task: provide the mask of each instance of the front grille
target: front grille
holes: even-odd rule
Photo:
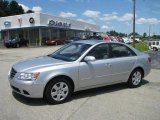
[[[10,78],[12,79],[15,75],[17,73],[16,69],[15,71],[13,67],[10,72]]]

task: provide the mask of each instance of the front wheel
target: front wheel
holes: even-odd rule
[[[46,88],[45,93],[45,98],[47,101],[48,102],[52,104],[58,104],[66,102],[69,98],[72,92],[72,87],[70,83],[70,82],[63,78],[57,78],[59,79],[55,79],[50,82]]]
[[[131,74],[127,83],[129,87],[134,88],[139,87],[142,81],[142,75],[143,75],[141,70],[139,69],[135,69]]]
[[[16,44],[16,48],[19,48],[21,46],[18,44]]]

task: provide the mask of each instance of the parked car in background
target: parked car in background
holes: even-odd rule
[[[127,44],[132,42],[130,40],[128,37],[124,37],[122,38],[124,42],[125,43]]]
[[[154,51],[158,51],[159,48],[160,50],[160,41],[149,41],[149,45],[150,49],[153,49]]]
[[[32,59],[26,60],[21,61],[14,64],[9,72],[8,78],[13,91],[24,96],[34,98],[45,98],[49,103],[56,104],[62,103],[68,100],[72,93],[73,92],[92,88],[125,82],[128,86],[133,88],[141,86],[142,78],[150,73],[151,65],[151,60],[149,55],[138,51],[129,45],[118,42],[106,42],[102,40],[85,40],[77,41],[67,45],[60,49],[49,55],[38,57]]]
[[[15,39],[5,40],[4,42],[4,46],[8,48],[13,47],[20,48],[18,47],[26,46],[26,48],[29,44],[29,41],[23,38],[19,39],[21,38],[17,38]]]
[[[55,38],[57,39],[46,40],[46,45],[54,45],[65,44],[66,42],[67,41],[63,38]]]
[[[135,42],[140,42],[142,40],[138,37],[135,37]],[[131,35],[130,39],[133,43],[133,37]]]
[[[105,36],[103,37],[104,41],[108,42],[113,41],[111,37],[109,36]]]
[[[82,38],[81,38],[78,37],[74,38],[66,40],[66,43],[70,43],[75,41],[82,40]]]

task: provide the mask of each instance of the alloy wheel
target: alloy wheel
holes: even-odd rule
[[[56,101],[60,101],[64,100],[67,96],[69,91],[69,89],[68,85],[64,82],[59,82],[55,84],[54,84],[51,90],[51,95],[53,100],[54,99]]]
[[[141,72],[137,71],[133,74],[132,79],[132,81],[133,85],[137,86],[141,81],[142,77]]]

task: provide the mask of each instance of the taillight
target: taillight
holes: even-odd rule
[[[148,57],[148,60],[150,64],[151,62],[151,57]]]

